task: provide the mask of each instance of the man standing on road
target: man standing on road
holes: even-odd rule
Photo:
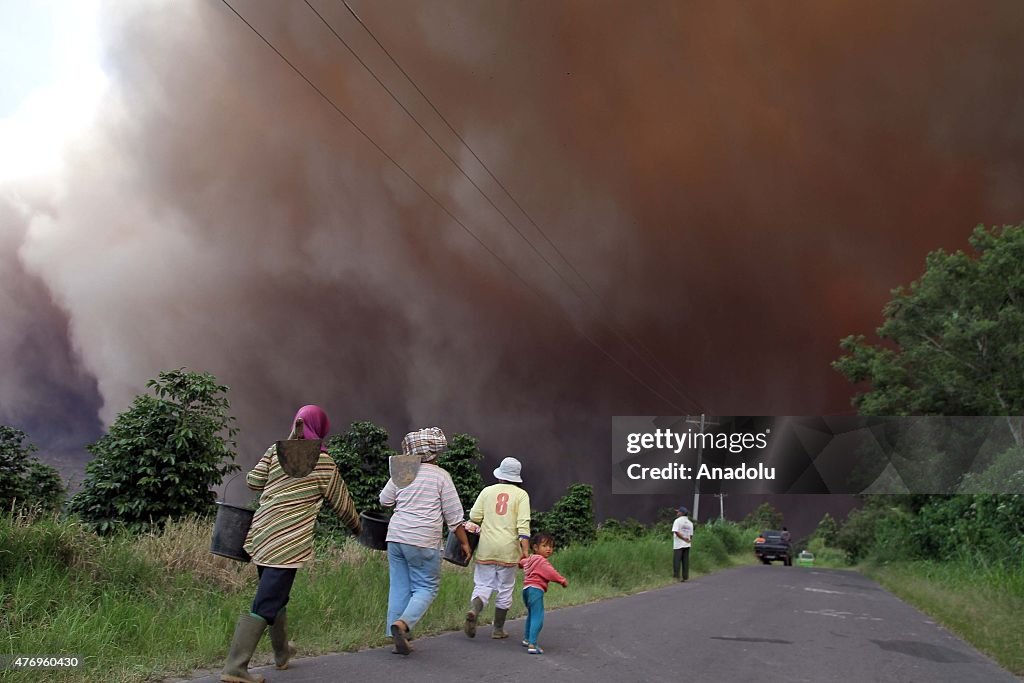
[[[673,576],[683,582],[689,579],[689,554],[693,532],[693,523],[687,518],[688,512],[687,507],[678,507],[677,516],[672,526],[674,555],[673,560]]]

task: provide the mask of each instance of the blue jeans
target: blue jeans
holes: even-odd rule
[[[539,634],[543,626],[544,616],[544,591],[535,587],[528,587],[523,590],[523,599],[528,611],[525,623],[524,634],[524,639],[530,644],[536,645]]]
[[[441,554],[439,548],[424,548],[403,543],[387,542],[390,582],[386,631],[386,635],[390,635],[391,624],[398,620],[404,621],[410,630],[419,621],[436,596],[440,582],[440,566]]]

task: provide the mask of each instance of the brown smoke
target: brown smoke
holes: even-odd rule
[[[349,3],[593,287],[582,284],[491,182],[339,2],[319,0],[315,6],[588,301],[585,305],[539,260],[303,3],[233,2],[237,9],[537,292],[529,290],[426,197],[221,3],[108,8],[105,19],[106,68],[113,81],[95,129],[69,153],[59,190],[3,207],[13,226],[4,236],[3,282],[20,293],[1,307],[3,361],[3,421],[16,420],[59,399],[109,423],[159,370],[183,365],[212,372],[232,387],[231,401],[242,426],[240,461],[248,465],[304,402],[324,404],[338,431],[357,418],[386,424],[396,441],[403,430],[433,424],[478,435],[490,462],[514,454],[532,472],[542,507],[574,480],[590,481],[605,492],[610,415],[696,412],[693,399],[716,414],[814,414],[844,410],[850,389],[830,368],[840,336],[874,329],[889,289],[918,276],[928,250],[961,247],[974,224],[1018,222],[1024,210],[1024,57],[1018,48],[1024,24],[1017,2],[986,3],[982,11],[956,2],[727,4],[545,2]],[[683,398],[606,325],[640,337],[683,388]],[[577,326],[645,382],[639,384],[576,331]],[[604,511],[627,515],[636,501],[603,501]],[[31,355],[18,354],[19,343],[40,338]],[[41,395],[34,387],[38,376],[51,384]]]

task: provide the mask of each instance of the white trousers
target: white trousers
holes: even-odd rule
[[[495,608],[507,609],[511,606],[518,568],[514,566],[506,567],[499,565],[476,563],[474,573],[474,590],[471,598],[480,598],[485,608],[492,593],[496,591]]]

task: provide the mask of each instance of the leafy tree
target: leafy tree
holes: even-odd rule
[[[782,513],[768,502],[764,502],[756,509],[746,516],[743,521],[743,525],[761,530],[776,530],[781,529],[783,522],[783,517]]]
[[[224,475],[239,469],[233,462],[236,430],[232,425],[234,417],[228,415],[227,386],[219,384],[213,375],[180,369],[160,372],[158,378],[147,382],[154,395],[139,395],[128,410],[118,415],[108,433],[88,449],[96,457],[88,464],[82,488],[71,500],[69,508],[102,533],[121,527],[134,531],[141,531],[190,514],[204,514],[212,509],[215,497],[211,487],[221,483]]]
[[[553,535],[558,546],[567,546],[575,543],[586,544],[593,542],[596,538],[597,531],[592,506],[593,490],[590,485],[578,483],[570,486],[566,494],[555,503],[549,512],[537,516],[532,525],[535,531],[542,531]]]
[[[899,497],[879,496],[869,497],[864,507],[851,511],[836,537],[836,545],[846,552],[848,561],[856,562],[864,558],[875,547],[877,531],[881,521],[887,516],[895,513],[891,506],[892,501],[886,499]]]
[[[41,462],[31,455],[37,450],[34,444],[25,444],[26,434],[21,430],[0,424],[0,509],[4,510],[33,508],[44,510],[56,510],[60,508],[65,494],[63,483],[56,469]]]
[[[1024,244],[1024,225],[997,228],[977,227],[969,240],[974,254],[934,252],[927,256],[925,274],[908,288],[898,287],[884,310],[886,319],[877,332],[882,344],[869,344],[862,335],[846,337],[840,344],[847,353],[832,365],[853,382],[865,382],[869,388],[853,400],[861,413],[872,415],[1003,415],[1017,448],[986,453],[987,462],[955,461],[958,453],[974,455],[979,440],[967,430],[944,429],[938,434],[921,433],[919,450],[943,452],[941,480],[964,471],[968,465],[987,465],[987,470],[962,476],[960,490],[978,495],[938,496],[893,496],[887,501],[870,500],[866,508],[851,515],[838,534],[837,542],[854,560],[869,553],[944,560],[966,553],[983,553],[1000,561],[1017,562],[1024,547],[1024,522],[1020,522],[1024,495],[985,495],[980,492],[1020,491],[1024,481],[1024,461],[1021,454],[1024,405]],[[920,458],[909,471],[913,480],[926,475],[930,462]]]
[[[828,513],[825,513],[815,531],[813,537],[821,539],[825,546],[831,546],[835,544],[839,530],[839,526],[835,519]]]
[[[458,433],[453,436],[446,451],[440,455],[436,462],[450,474],[467,514],[484,486],[484,482],[477,465],[484,458],[479,448],[477,439],[467,434]]]
[[[1024,224],[997,229],[978,226],[969,241],[976,254],[933,252],[927,256],[925,274],[908,288],[898,287],[884,310],[885,320],[876,332],[883,343],[868,343],[862,334],[843,338],[840,345],[847,353],[832,365],[852,382],[868,382],[870,389],[854,398],[854,405],[865,415],[993,415],[1018,416],[1007,419],[1016,444],[1022,447],[1021,416],[1024,412],[1024,267]]]

